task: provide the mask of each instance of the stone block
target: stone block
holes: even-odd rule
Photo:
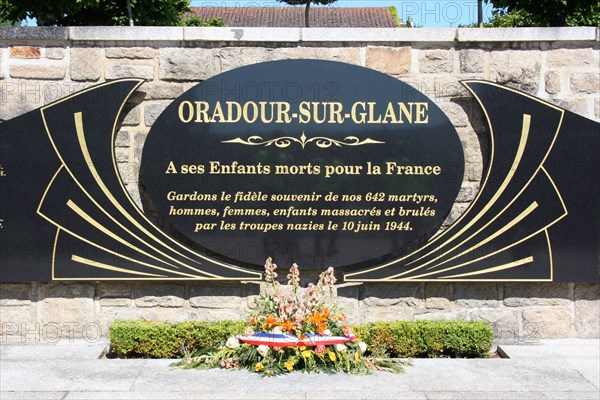
[[[104,297],[100,299],[100,305],[103,307],[129,307],[132,303],[132,299],[130,298],[114,297]]]
[[[184,294],[185,286],[181,284],[162,283],[164,284],[140,284],[136,285],[134,290],[135,306],[142,308],[160,307],[167,308],[174,308],[183,307],[184,303]]]
[[[459,56],[461,72],[464,73],[480,73],[484,72],[484,58],[485,52],[481,49],[464,49],[466,50],[461,50]]]
[[[115,147],[129,147],[131,143],[130,142],[130,135],[129,131],[125,130],[120,130],[117,134],[115,141]]]
[[[519,89],[534,94],[538,91],[540,82],[541,60],[541,52],[538,50],[498,50],[491,52],[490,69],[490,78],[502,84]]]
[[[204,80],[209,78],[217,73],[215,65],[215,54],[212,49],[196,48],[164,48],[160,50],[160,56],[159,79],[163,80],[184,81],[195,81]]]
[[[523,327],[523,331],[528,339],[551,339],[566,338],[570,337],[571,325],[571,311],[567,308],[554,308],[548,309],[533,310],[533,309],[524,310],[522,315]]]
[[[574,322],[577,335],[580,338],[600,338],[600,285],[596,284],[581,284],[577,283],[574,288],[575,310]]]
[[[600,81],[599,72],[593,73],[574,73],[570,75],[570,88],[571,92],[576,93],[581,93],[596,94],[600,93]]]
[[[166,104],[150,104],[145,106],[144,111],[144,122],[147,127],[151,127],[157,119],[167,106]]]
[[[154,79],[154,66],[146,64],[113,64],[105,66],[105,78],[108,79],[133,78],[140,78],[150,80]]]
[[[449,320],[464,320],[468,319],[468,311],[464,310],[454,310],[456,311],[440,312],[433,312],[419,313],[415,313],[414,320],[425,320],[429,321],[442,320],[448,321]]]
[[[367,307],[386,307],[398,305],[402,305],[414,307],[423,307],[423,293],[421,284],[409,283],[368,283],[363,286],[361,295],[361,299]]]
[[[230,47],[221,49],[218,54],[221,64],[221,71],[223,72],[243,66],[272,60],[272,51],[273,50],[261,47]]]
[[[419,51],[419,72],[424,73],[439,73],[446,72],[448,73],[453,72],[454,67],[453,56],[454,52],[450,49],[424,49]]]
[[[158,49],[149,47],[113,47],[105,49],[105,57],[115,59],[123,58],[126,59],[151,59],[158,58],[159,54]]]
[[[128,126],[132,126],[139,125],[141,120],[141,106],[136,106],[129,110],[124,110],[123,112],[125,116],[123,120],[122,124]]]
[[[238,309],[222,309],[218,310],[207,310],[205,320],[212,322],[227,320],[238,320],[242,319],[246,316],[243,311]]]
[[[104,282],[100,284],[100,298],[113,297],[121,297],[132,298],[132,284],[128,283],[120,283]]]
[[[198,308],[221,309],[240,309],[242,305],[242,288],[238,285],[226,286],[216,285],[212,285],[192,286],[190,290],[190,306]]]
[[[129,148],[123,147],[119,147],[115,148],[115,159],[117,163],[127,163],[129,160],[129,155],[130,153]]]
[[[359,48],[353,47],[315,48],[311,47],[297,47],[293,48],[278,48],[273,51],[273,57],[275,60],[288,59],[316,59],[336,61],[344,62],[357,65],[360,64],[360,53]]]
[[[545,89],[547,93],[552,94],[558,94],[561,90],[561,78],[559,73],[555,71],[550,71],[545,74]]]
[[[27,341],[34,341],[42,339],[42,334],[40,324],[36,322],[35,308],[31,306],[6,306],[0,305],[0,341],[9,340],[14,340],[22,342]]]
[[[9,75],[13,78],[35,79],[46,80],[57,80],[64,79],[66,74],[66,69],[64,66],[54,65],[28,64],[30,65],[11,65],[9,68]]]
[[[361,305],[359,311],[363,323],[383,321],[412,320],[415,309],[413,307],[397,305],[395,306],[382,307],[376,306],[369,306]]]
[[[2,283],[0,286],[0,306],[6,307],[7,306],[27,306],[31,305],[32,291],[31,284],[18,284]]]
[[[360,312],[359,314],[360,301],[359,286],[355,285],[350,286],[337,286],[337,303],[346,317],[346,322],[349,324],[356,324],[360,323]]]
[[[47,284],[39,284],[38,289],[38,301],[37,308],[40,322],[43,326],[47,326],[52,335],[60,337],[81,337],[87,324],[92,324],[96,323],[96,318],[94,302],[95,292],[95,288],[93,284],[88,284],[70,283],[66,284],[60,283],[49,283]]]
[[[41,56],[41,48],[38,46],[11,46],[9,53],[11,58],[32,59],[39,59]]]
[[[570,303],[570,293],[569,284],[565,283],[538,283],[534,284],[528,283],[506,283],[504,286],[504,305],[508,307],[548,306],[567,305]]]
[[[431,283],[427,282],[425,285],[425,307],[428,309],[445,309],[454,307],[453,301],[453,288],[451,283]]]
[[[464,203],[455,203],[454,205],[443,224],[444,226],[448,226],[454,223],[465,211],[467,209],[469,205]]]
[[[469,121],[467,113],[461,104],[465,106],[465,103],[461,101],[441,101],[436,104],[442,109],[442,110],[450,120],[455,127],[465,127],[469,126]]]
[[[101,56],[100,49],[96,48],[75,47],[71,49],[70,71],[71,79],[75,81],[96,81],[100,79]]]
[[[557,99],[556,102],[557,105],[577,114],[587,117],[589,116],[588,100],[585,98],[570,98],[568,99]]]
[[[135,137],[134,138],[134,159],[137,163],[141,161],[144,144],[147,137],[147,133],[136,133]]]
[[[516,311],[510,310],[486,309],[476,309],[471,312],[471,318],[472,320],[489,322],[494,332],[494,337],[496,341],[503,342],[514,342],[519,340],[519,326],[518,315]]]
[[[176,83],[145,83],[140,87],[139,91],[145,93],[145,99],[149,100],[170,99],[174,99],[180,96],[184,92],[183,85]]]
[[[600,300],[577,300],[575,303],[575,311],[574,322],[577,338],[600,338]]]
[[[403,75],[411,72],[411,47],[368,47],[366,57],[366,66],[381,72],[392,75]]]
[[[453,296],[457,306],[474,309],[476,308],[489,307],[498,307],[501,303],[499,292],[500,284],[479,282],[477,283],[455,283],[454,286]]]
[[[64,59],[65,55],[65,51],[66,49],[62,47],[47,47],[44,53],[46,58],[54,60],[60,60]]]
[[[547,52],[547,65],[551,68],[586,68],[594,65],[594,50],[591,48],[575,48],[569,49],[563,48],[561,49],[552,49]]]
[[[144,210],[141,199],[138,185],[137,181],[133,183],[126,185],[126,189],[128,192],[133,201],[137,206],[140,210]],[[139,171],[139,166],[138,169]]]
[[[465,182],[461,188],[456,199],[456,202],[465,203],[470,203],[476,196],[479,190],[479,184],[476,182]]]
[[[4,39],[22,39],[29,40],[48,41],[57,40],[55,41],[66,40],[68,37],[68,32],[69,28],[65,27],[35,27],[27,26],[23,27],[19,26],[18,27],[8,26],[0,26],[0,37]]]

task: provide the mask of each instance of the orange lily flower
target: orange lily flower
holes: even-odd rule
[[[270,329],[276,326],[279,321],[277,317],[272,314],[270,314],[267,318],[263,325],[266,329]]]
[[[324,335],[325,330],[327,329],[325,324],[321,323],[320,322],[317,326],[317,333],[320,335]]]
[[[288,331],[291,335],[292,334],[296,331],[296,324],[291,321],[288,319],[278,325],[280,329],[284,332]]]

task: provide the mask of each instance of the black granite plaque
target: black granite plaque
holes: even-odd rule
[[[260,267],[268,256],[283,266],[296,261],[301,267],[321,269],[330,265],[342,270],[347,281],[598,281],[600,239],[599,124],[522,92],[485,81],[462,82],[477,101],[489,126],[489,145],[480,190],[466,211],[442,233],[438,231],[453,205],[463,181],[464,161],[462,145],[452,124],[431,99],[401,81],[369,69],[336,62],[295,60],[256,64],[224,73],[197,85],[171,103],[154,124],[144,145],[139,178],[143,207],[131,197],[117,166],[114,145],[125,103],[143,82],[132,78],[101,84],[0,124],[0,278],[1,282],[68,280],[260,280]]]
[[[422,244],[439,229],[451,208],[461,186],[464,166],[462,146],[455,129],[440,109],[427,97],[399,80],[372,70],[345,64],[323,61],[293,60],[252,65],[221,74],[198,85],[173,102],[161,115],[153,126],[144,145],[140,181],[159,214],[160,223],[173,235],[215,258],[259,267],[269,255],[283,264],[295,262],[306,267],[330,264],[348,270],[391,260]]]

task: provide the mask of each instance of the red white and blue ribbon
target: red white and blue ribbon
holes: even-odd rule
[[[356,339],[356,336],[352,335],[348,336],[326,336],[315,334],[305,334],[305,338],[301,339],[295,335],[287,334],[277,334],[260,332],[247,336],[237,336],[237,339],[242,342],[257,346],[264,345],[275,347],[305,346],[330,345],[343,344]]]

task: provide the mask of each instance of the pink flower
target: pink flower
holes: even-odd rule
[[[315,353],[319,355],[324,355],[326,352],[326,347],[323,345],[317,345],[315,349]]]
[[[342,327],[343,331],[343,332],[345,336],[349,336],[353,333],[352,332],[349,326],[346,325]]]

